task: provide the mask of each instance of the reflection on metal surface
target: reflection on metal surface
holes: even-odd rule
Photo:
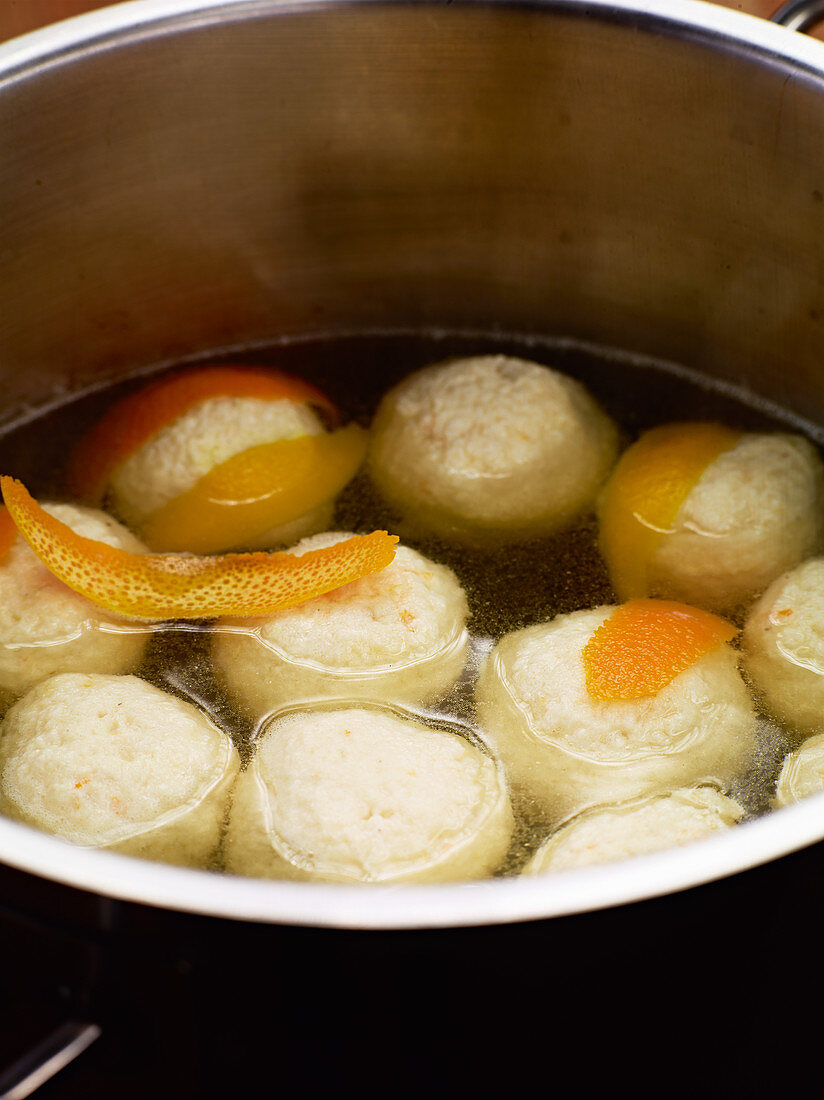
[[[97,1024],[78,1021],[70,1021],[61,1025],[7,1069],[0,1073],[0,1100],[24,1100],[32,1094],[87,1049],[101,1034],[101,1029]]]
[[[801,32],[808,31],[824,18],[824,0],[789,0],[789,2],[783,5],[770,17],[772,21],[789,29]]]

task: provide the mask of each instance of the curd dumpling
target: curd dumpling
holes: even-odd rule
[[[707,783],[724,788],[747,768],[756,747],[756,715],[738,668],[736,652],[726,641],[707,652],[651,696],[611,700],[592,697],[588,688],[583,653],[592,636],[614,614],[615,608],[603,607],[569,614],[508,634],[496,645],[482,667],[476,690],[478,720],[482,733],[507,770],[514,791],[539,814],[555,824],[590,807],[624,801],[681,787]]]
[[[504,778],[493,757],[457,733],[426,725],[379,707],[293,712],[272,721],[258,741],[254,759],[241,776],[234,796],[225,847],[225,864],[229,871],[252,876],[357,883],[433,882],[472,879],[492,873],[503,860],[511,839],[513,818]]]
[[[0,809],[6,815],[82,846],[108,849],[176,864],[205,865],[214,857],[226,814],[228,791],[238,771],[239,759],[231,740],[198,709],[133,676],[63,674],[44,681],[15,703],[0,725]]]
[[[17,697],[50,675],[62,672],[77,672],[123,674],[134,670],[141,662],[149,635],[149,625],[123,619],[104,611],[54,577],[20,536],[14,536],[0,564],[0,697]],[[51,515],[80,535],[134,553],[143,553],[146,549],[126,528],[101,511],[72,504],[47,503],[43,507]]]
[[[752,609],[745,624],[742,641],[744,669],[768,711],[798,737],[824,731],[824,559],[817,558],[806,562],[774,582]]]
[[[824,507],[824,466],[815,448],[802,436],[786,433],[740,433],[719,425],[700,423],[663,425],[644,434],[622,455],[599,500],[602,548],[616,592],[621,599],[644,595],[677,600],[721,613],[733,613],[762,593],[768,584],[822,547]]]
[[[374,419],[368,466],[381,493],[413,527],[456,541],[473,544],[520,541],[561,530],[590,508],[617,454],[617,429],[579,382],[545,366],[500,354],[441,362],[411,374],[385,396]]]
[[[617,861],[690,843],[737,824],[744,815],[744,810],[735,800],[709,787],[683,789],[637,802],[589,811],[560,829],[541,846],[523,870],[528,874],[556,871]]]
[[[198,480],[229,459],[256,446],[306,435],[320,435],[325,429],[318,415],[309,405],[288,399],[270,400],[254,397],[217,396],[200,402],[161,428],[112,472],[106,495],[114,512],[138,531],[148,518],[171,501],[194,487]],[[330,526],[335,502],[327,501],[315,507],[299,518],[266,531],[248,541],[248,548],[264,548],[290,542]]]
[[[468,602],[453,571],[400,544],[393,560],[386,568],[300,605],[261,618],[221,620],[213,632],[213,656],[217,675],[234,700],[252,714],[262,715],[285,704],[317,698],[366,699],[412,703],[430,702],[447,693],[461,674],[466,661]],[[296,554],[334,544],[351,536],[344,533],[328,533],[303,540],[290,551]]]
[[[818,734],[807,739],[786,757],[777,781],[773,803],[775,807],[788,806],[805,798],[824,791],[824,734]]]

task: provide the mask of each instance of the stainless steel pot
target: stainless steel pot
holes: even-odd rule
[[[418,328],[566,336],[670,360],[729,381],[824,424],[824,45],[767,22],[690,0],[549,0],[545,3],[136,0],[60,24],[0,46],[0,260],[0,383],[5,418],[15,418],[66,393],[178,358],[296,335]],[[459,886],[362,889],[234,879],[75,848],[11,822],[0,820],[0,857],[8,866],[108,897],[241,920],[366,930],[503,924],[606,908],[695,886],[777,859],[824,838],[824,795],[692,847],[596,869]]]

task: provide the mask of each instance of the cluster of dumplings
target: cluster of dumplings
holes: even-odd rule
[[[767,718],[778,723],[795,744],[776,773],[772,805],[781,806],[824,789],[824,556],[824,466],[812,444],[792,433],[738,433],[705,464],[645,553],[646,596],[726,615],[740,628],[739,640],[715,644],[653,693],[617,699],[594,697],[587,685],[584,652],[620,602],[623,578],[615,573],[616,605],[582,608],[549,619],[536,607],[534,623],[492,639],[472,635],[472,604],[455,571],[413,547],[426,538],[491,554],[510,544],[546,540],[592,516],[603,518],[627,449],[619,428],[579,382],[543,365],[499,354],[436,363],[409,375],[382,398],[372,423],[363,476],[400,521],[404,539],[387,568],[296,606],[261,617],[207,622],[212,677],[254,735],[247,751],[194,700],[173,695],[140,676],[147,650],[171,627],[108,614],[58,581],[18,536],[0,562],[0,812],[77,844],[257,877],[365,883],[465,881],[495,874],[535,874],[614,860],[696,840],[742,821],[749,812],[736,796],[760,752],[759,730]],[[140,554],[140,519],[194,484],[210,467],[247,447],[325,430],[315,412],[295,401],[207,400],[154,435],[112,476],[104,509],[54,502],[45,508],[79,534]],[[265,536],[266,545],[299,555],[349,537],[334,527],[334,501]],[[470,722],[453,708],[456,697],[469,701]]]

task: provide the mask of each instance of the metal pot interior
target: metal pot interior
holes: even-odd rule
[[[3,418],[9,422],[74,392],[180,359],[308,335],[404,331],[509,333],[572,339],[683,365],[824,424],[820,358],[824,312],[824,268],[819,244],[824,216],[824,47],[756,19],[686,0],[593,3],[213,2],[137,0],[48,28],[0,47],[0,127],[7,149],[1,177],[0,278]],[[354,927],[403,927],[506,922],[600,908],[705,882],[775,858],[824,837],[823,800],[816,798],[689,849],[539,881],[500,880],[463,887],[349,888],[234,880],[81,849],[0,820],[0,857],[13,866],[113,896],[242,919]]]

